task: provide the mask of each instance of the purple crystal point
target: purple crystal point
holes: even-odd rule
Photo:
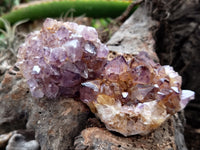
[[[46,96],[50,98],[53,98],[59,95],[74,95],[79,89],[79,87],[83,79],[88,79],[93,78],[102,71],[104,66],[107,61],[108,50],[106,46],[100,42],[98,38],[98,34],[94,28],[85,26],[70,22],[60,22],[49,18],[45,20],[41,31],[36,31],[28,35],[26,39],[24,44],[19,48],[17,65],[20,69],[23,75],[27,79],[30,89],[33,96],[39,98]],[[73,90],[68,89],[73,87]]]
[[[182,90],[181,97],[181,102],[180,100],[181,108],[182,109],[186,108],[185,107],[189,102],[190,101],[194,99],[195,97],[195,93],[193,91],[189,90]]]
[[[117,57],[108,63],[105,67],[105,73],[106,75],[115,74],[120,74],[127,71],[128,67],[128,65],[123,56],[119,56]]]

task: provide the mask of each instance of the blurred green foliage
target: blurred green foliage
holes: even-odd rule
[[[2,15],[2,14],[7,12],[11,10],[10,9],[14,6],[19,5],[21,0],[0,0],[0,15]]]
[[[5,29],[6,30],[0,29],[0,53],[9,52],[15,56],[17,55],[17,49],[16,45],[18,45],[18,43],[16,43],[20,40],[17,40],[18,36],[16,32],[17,25],[18,27],[19,25],[24,23],[28,21],[29,20],[22,20],[16,23],[15,23],[12,27],[8,21],[2,18],[0,18],[0,22],[1,21],[4,23]]]
[[[106,29],[111,22],[113,20],[110,18],[101,18],[99,19],[92,19],[91,26],[97,29],[104,27],[102,28]]]

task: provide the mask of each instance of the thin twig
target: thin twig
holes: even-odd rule
[[[143,0],[134,0],[127,8],[123,13],[122,15],[116,18],[116,22],[124,22],[128,17],[132,9],[136,6],[142,3],[143,2],[145,1]]]

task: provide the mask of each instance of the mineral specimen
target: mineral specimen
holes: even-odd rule
[[[142,52],[128,63],[123,56],[119,56],[111,61],[106,65],[103,73],[104,77],[100,79],[93,80],[82,83],[81,94],[81,100],[89,106],[92,112],[96,114],[106,126],[110,130],[118,132],[126,136],[138,134],[146,134],[157,128],[159,126],[170,116],[184,108],[189,101],[194,98],[194,92],[187,90],[181,90],[181,77],[169,66],[162,66],[149,59],[146,53]]]
[[[194,98],[194,92],[187,90],[181,90],[181,77],[169,66],[162,66],[156,63],[148,57],[146,53],[142,52],[137,56],[133,57],[130,61],[126,61],[123,56],[119,56],[110,61],[107,60],[108,52],[107,47],[101,43],[94,28],[85,26],[70,22],[61,22],[51,19],[46,19],[41,30],[31,33],[26,39],[25,43],[19,48],[17,65],[26,79],[33,96],[39,98],[45,96],[49,98],[54,98],[60,95],[69,96],[75,96],[77,92],[80,92],[80,99],[90,107],[91,111],[105,123],[106,127],[110,130],[116,131],[126,136],[137,134],[146,134],[155,129],[159,126],[170,116],[184,108],[189,101]]]
[[[108,52],[107,47],[103,44],[102,44],[98,38],[98,34],[94,28],[76,24],[77,23],[67,22],[63,23],[52,19],[46,19],[41,30],[42,31],[36,31],[30,34],[26,39],[25,43],[19,48],[18,55],[18,60],[17,65],[20,69],[23,75],[27,80],[31,92],[34,97],[40,98],[44,96],[51,98],[53,98],[59,95],[72,96],[79,90],[80,84],[83,80],[88,79],[92,79],[100,76],[104,66],[107,61],[106,60]]]

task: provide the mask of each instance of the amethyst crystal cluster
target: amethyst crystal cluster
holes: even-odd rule
[[[76,24],[77,23],[67,22],[63,23],[52,19],[46,19],[41,30],[42,31],[36,31],[30,34],[26,39],[25,43],[19,48],[18,55],[18,61],[17,65],[21,70],[24,77],[26,78],[31,92],[34,97],[40,98],[44,96],[51,98],[53,98],[59,95],[65,95],[70,96],[74,95],[78,90],[79,92],[80,83],[87,79],[92,79],[100,75],[105,64],[108,53],[108,50],[106,46],[100,42],[98,38],[98,34],[94,28]]]
[[[81,89],[81,100],[88,105],[92,112],[96,114],[106,126],[110,130],[116,131],[126,136],[138,134],[146,134],[160,126],[167,118],[184,108],[189,101],[194,98],[194,92],[187,90],[181,90],[181,77],[169,66],[162,66],[149,59],[146,53],[142,52],[128,63],[123,56],[119,56],[106,64],[102,79],[98,79],[82,83],[83,87]]]
[[[97,32],[94,28],[76,24],[76,23],[67,22],[63,23],[52,19],[47,19],[44,23],[41,31],[36,31],[30,34],[23,45],[19,48],[17,65],[26,79],[33,96],[39,98],[45,96],[49,98],[54,98],[60,95],[70,96],[74,96],[76,92],[80,92],[80,99],[89,106],[92,112],[96,114],[106,126],[110,130],[116,131],[126,136],[137,134],[146,134],[155,129],[159,126],[170,116],[184,108],[189,101],[194,98],[194,92],[187,90],[181,90],[181,77],[169,66],[161,66],[153,61],[143,52],[129,61],[126,61],[123,56],[119,56],[110,61],[107,60],[108,51],[105,45],[102,44],[98,38]]]

